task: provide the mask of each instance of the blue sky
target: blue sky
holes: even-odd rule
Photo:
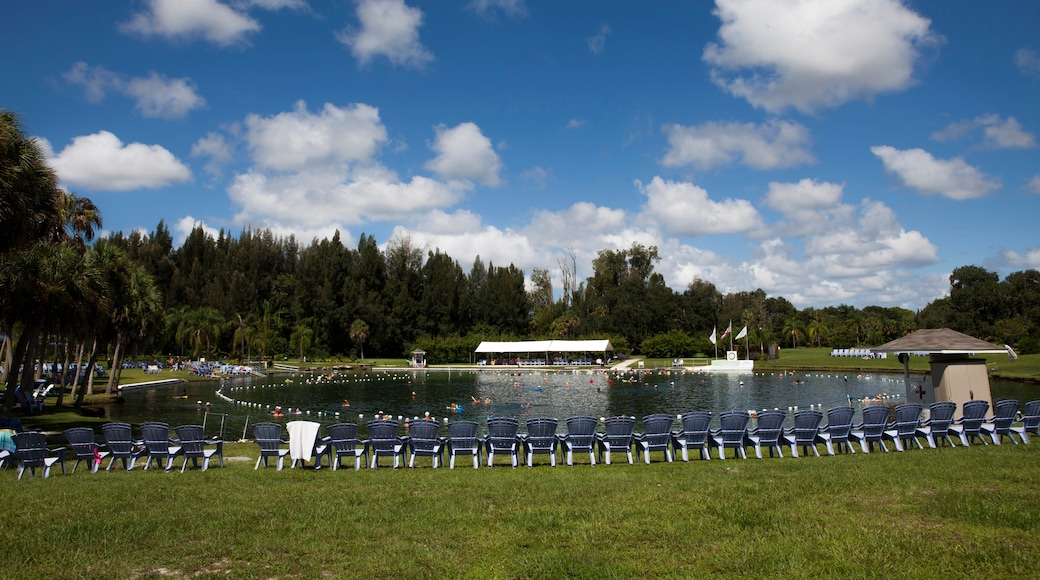
[[[476,255],[500,265],[558,270],[560,259],[573,252],[582,279],[598,251],[639,243],[660,248],[658,270],[678,292],[697,276],[728,292],[762,289],[802,307],[843,304],[921,307],[948,291],[950,271],[971,263],[1005,274],[1040,265],[1040,156],[1036,135],[1040,128],[1040,3],[1030,0],[979,2],[972,0],[770,0],[558,2],[523,0],[135,0],[127,2],[8,2],[0,26],[0,107],[19,112],[28,133],[41,139],[64,186],[100,205],[106,231],[152,230],[163,218],[180,242],[195,223],[237,234],[248,227],[295,235],[304,244],[338,230],[349,245],[366,232],[382,243],[396,237],[448,253],[468,269]]]

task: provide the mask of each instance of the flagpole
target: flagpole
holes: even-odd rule
[[[733,349],[733,341],[732,324],[732,320],[730,320],[729,323],[728,330],[729,328],[730,347],[730,351],[734,350]]]

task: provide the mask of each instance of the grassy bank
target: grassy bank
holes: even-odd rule
[[[778,359],[767,361],[756,362],[756,371],[777,371],[788,370],[805,371],[809,370],[834,371],[902,372],[903,367],[893,355],[885,359],[865,359],[853,357],[831,357],[829,348],[798,348],[796,349],[782,349]],[[992,376],[1010,379],[1040,381],[1040,355],[1020,355],[1016,361],[1010,361],[1006,355],[983,355]],[[910,372],[921,373],[930,371],[928,357],[910,357]]]
[[[252,470],[256,446],[229,444],[227,467],[186,473],[135,472],[87,473],[17,482],[13,470],[0,472],[7,507],[0,543],[5,578],[82,577],[130,578],[224,574],[234,577],[367,577],[596,578],[721,576],[818,577],[991,577],[1032,575],[1040,554],[1039,444],[831,457],[640,465],[431,470]]]

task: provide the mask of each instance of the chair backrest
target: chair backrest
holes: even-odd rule
[[[440,425],[437,421],[424,419],[410,421],[409,431],[410,441],[413,446],[424,448],[433,448],[439,441],[439,433]]]
[[[30,431],[32,432],[25,432],[17,433],[12,436],[20,462],[27,467],[43,466],[48,452],[46,445],[46,435],[41,432]]]
[[[111,454],[115,457],[129,457],[133,452],[132,427],[126,423],[114,422],[103,424],[102,430],[107,446]]]
[[[448,424],[448,429],[449,439],[454,447],[458,448],[469,447],[475,447],[477,443],[477,438],[478,424],[471,421],[456,421]]]
[[[528,444],[533,447],[542,448],[548,448],[554,444],[558,421],[554,418],[541,417],[543,418],[531,418],[526,421],[527,437]]]
[[[847,442],[849,434],[852,428],[852,423],[855,411],[851,406],[830,408],[827,412],[828,423],[825,428],[826,432],[830,435],[831,440],[835,442]]]
[[[623,447],[632,444],[635,423],[635,419],[631,417],[618,416],[605,419],[604,424],[605,430],[603,440],[613,446],[618,446]]]
[[[596,438],[596,429],[599,421],[595,418],[590,416],[577,416],[566,419],[567,431],[567,441],[573,447],[582,447],[591,448]]]
[[[358,443],[357,435],[358,429],[358,425],[351,423],[339,423],[328,426],[327,430],[330,442],[338,452],[349,452],[353,451]]]
[[[1016,418],[1017,413],[1020,407],[1020,401],[1012,399],[1006,399],[997,402],[994,407],[994,416],[992,420],[994,425],[994,429],[997,434],[1007,434]]]
[[[984,421],[989,408],[989,402],[984,400],[972,400],[964,403],[962,407],[962,416],[960,421],[964,434],[978,434]]]
[[[1026,403],[1023,412],[1022,423],[1023,421],[1023,428],[1028,431],[1035,430],[1040,428],[1040,400],[1035,400]]]
[[[258,445],[262,453],[277,454],[282,441],[282,425],[271,422],[253,424],[253,430],[254,440]]]
[[[735,445],[742,444],[744,436],[746,432],[746,426],[750,419],[749,413],[745,411],[727,411],[720,414],[720,435],[722,436],[724,445]]]
[[[940,402],[935,402],[929,405],[929,415],[928,424],[933,437],[938,436],[944,436],[948,434],[950,425],[956,411],[956,404],[948,401],[942,401]]]
[[[822,412],[813,410],[798,410],[794,416],[794,424],[793,431],[796,445],[810,445],[814,444],[818,433],[820,424],[823,416]]]
[[[894,426],[899,437],[906,437],[913,436],[919,426],[921,413],[923,406],[918,403],[906,403],[895,408],[895,417]]]
[[[95,452],[98,446],[95,440],[95,434],[92,428],[86,427],[67,428],[64,432],[64,435],[75,454],[77,459],[84,459],[93,460]]]
[[[205,445],[204,429],[201,425],[180,425],[174,429],[183,452],[188,457],[203,457]]]
[[[786,412],[781,410],[765,410],[757,413],[757,425],[755,432],[759,438],[760,444],[776,444],[783,432],[783,424],[786,417]]]
[[[688,444],[702,444],[706,442],[710,431],[711,412],[696,411],[682,414],[680,418],[682,427],[681,430],[681,435],[687,440]]]
[[[864,438],[868,440],[875,440],[880,441],[883,432],[887,426],[890,409],[886,406],[876,405],[866,407],[863,411],[863,419],[860,427],[863,433]]]
[[[168,453],[170,429],[168,423],[154,422],[145,422],[141,426],[142,439],[150,454],[156,453],[161,454]]]
[[[656,446],[667,445],[671,439],[671,431],[674,417],[669,414],[652,414],[644,416],[642,420],[643,428],[643,441],[652,446]]]
[[[385,451],[392,450],[399,441],[399,423],[395,420],[374,420],[367,423],[371,448],[375,451]]]
[[[515,444],[519,423],[517,419],[502,417],[494,417],[487,420],[488,431],[489,431],[487,440],[492,449],[498,450],[505,449],[507,450],[512,449]]]

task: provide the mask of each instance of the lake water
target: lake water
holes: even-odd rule
[[[679,414],[696,410],[709,410],[716,416],[726,410],[756,410],[778,408],[788,411],[789,425],[794,410],[852,405],[859,411],[864,406],[860,399],[882,395],[887,403],[905,402],[902,374],[842,374],[810,372],[797,375],[675,372],[660,370],[615,373],[598,370],[561,371],[524,369],[505,371],[463,370],[449,371],[374,371],[367,373],[348,373],[320,379],[314,374],[274,374],[265,379],[249,378],[194,382],[127,392],[122,403],[109,406],[109,419],[133,422],[148,420],[166,421],[172,425],[205,422],[207,435],[222,433],[225,438],[252,437],[246,425],[271,419],[269,412],[280,405],[284,414],[280,422],[301,418],[330,424],[347,420],[362,425],[379,412],[402,418],[422,417],[427,413],[438,420],[472,420],[482,424],[489,416],[506,416],[521,419],[546,416],[562,420],[575,415],[602,417],[625,415],[639,417],[653,413]],[[993,399],[1014,398],[1024,402],[1040,397],[1037,385],[1009,381],[991,380]],[[931,387],[929,376],[911,375],[911,382]],[[462,408],[452,412],[452,404]]]

